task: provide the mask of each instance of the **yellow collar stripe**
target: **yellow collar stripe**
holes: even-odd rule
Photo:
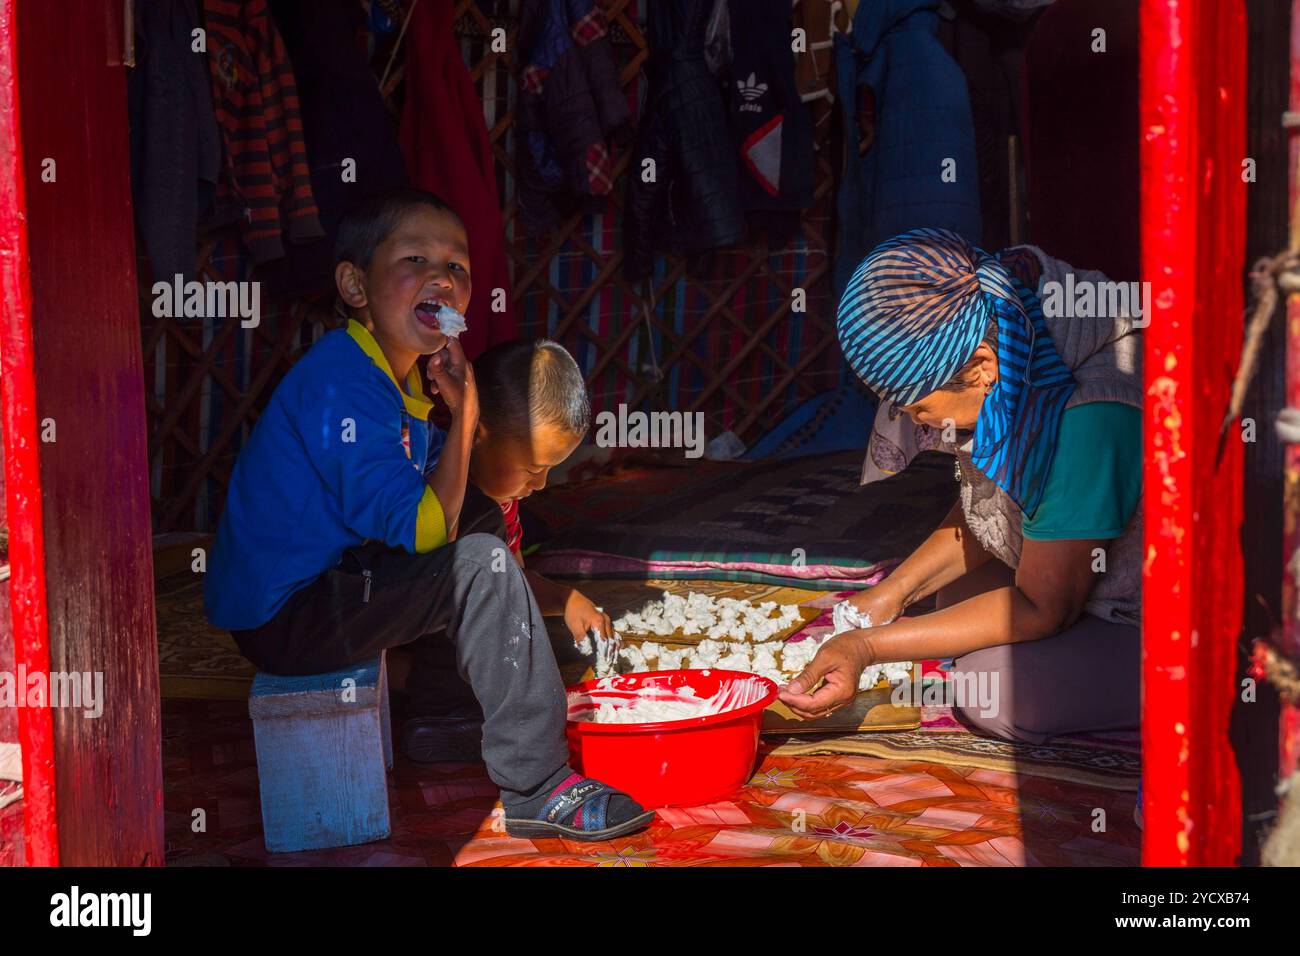
[[[347,332],[357,343],[374,364],[380,368],[398,389],[408,412],[422,421],[427,421],[433,403],[424,397],[418,366],[414,364],[407,375],[407,387],[404,391],[398,384],[394,374],[381,348],[370,331],[362,324],[354,319],[350,319],[347,326]]]

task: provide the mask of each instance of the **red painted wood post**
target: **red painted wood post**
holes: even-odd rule
[[[50,668],[45,571],[43,506],[40,485],[38,421],[36,405],[24,169],[20,135],[15,0],[0,0],[0,115],[5,119],[0,124],[0,370],[0,404],[3,408],[6,480],[5,486],[9,527],[10,590],[15,671],[48,672]],[[24,781],[24,856],[28,865],[50,866],[59,864],[55,791],[53,713],[47,708],[18,707],[17,712]]]
[[[6,138],[0,152],[0,252],[0,348],[4,352],[7,480],[17,663],[36,673],[65,675],[92,689],[83,706],[52,705],[20,707],[19,733],[25,773],[25,842],[29,862],[71,865],[162,865],[164,850],[158,657],[155,623],[145,415],[130,184],[126,78],[122,62],[122,5],[93,0],[62,0],[57,4],[0,0],[0,114]]]
[[[1240,549],[1243,444],[1236,422],[1216,465],[1218,436],[1241,343],[1246,189],[1241,174],[1245,157],[1246,27],[1244,6],[1236,0],[1143,0],[1141,15],[1142,256],[1144,280],[1151,283],[1152,316],[1145,334],[1146,415],[1143,715],[1145,822],[1143,860],[1146,865],[1231,865],[1240,851],[1240,790],[1227,724],[1238,689],[1234,684],[1234,649],[1239,634],[1243,568]]]

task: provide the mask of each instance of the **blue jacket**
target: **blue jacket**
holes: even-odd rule
[[[327,333],[298,361],[280,383],[236,462],[205,579],[205,608],[212,625],[231,630],[253,629],[273,618],[290,596],[339,563],[345,549],[372,539],[413,552],[429,551],[447,542],[446,521],[440,504],[424,478],[442,444],[426,423],[431,403],[423,397],[418,369],[412,368],[403,394],[378,344],[366,328],[353,320],[346,329]]]
[[[836,296],[841,294],[855,268],[872,248],[889,237],[920,227],[946,228],[979,245],[982,227],[973,122],[964,75],[937,39],[937,0],[877,0],[859,3],[849,36],[835,34],[839,100],[843,107],[846,171],[838,196],[840,235],[835,271]],[[874,140],[865,155],[859,156],[858,101],[866,86],[875,94]],[[955,159],[955,182],[944,182],[941,175],[945,159]]]

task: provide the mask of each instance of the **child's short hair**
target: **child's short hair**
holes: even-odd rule
[[[585,436],[590,426],[591,410],[583,376],[573,357],[558,343],[547,339],[528,340],[516,339],[492,347],[473,361],[480,405],[480,420],[491,430],[523,438],[540,425],[555,426],[572,435]]]
[[[396,187],[376,194],[363,200],[344,214],[339,225],[335,246],[335,262],[350,262],[363,269],[368,268],[375,250],[398,226],[404,217],[420,207],[427,207],[459,217],[444,200],[429,191],[408,187]]]

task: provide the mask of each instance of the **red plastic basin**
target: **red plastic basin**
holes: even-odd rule
[[[626,792],[647,808],[704,804],[729,796],[748,781],[755,764],[763,710],[777,697],[777,685],[767,678],[736,671],[714,669],[649,672],[583,682],[568,688],[568,740],[574,769]],[[701,699],[729,690],[749,702],[725,712],[680,720],[645,723],[597,723],[581,719],[606,699],[627,699],[644,687],[662,688],[665,696],[674,696],[682,686],[690,686]],[[608,680],[608,690],[599,687]]]

